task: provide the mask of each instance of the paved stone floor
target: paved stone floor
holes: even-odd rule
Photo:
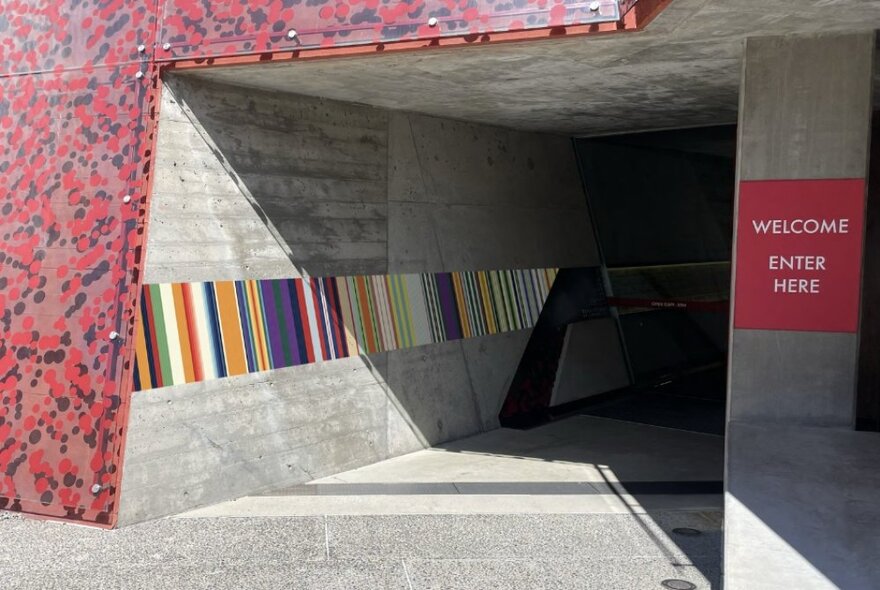
[[[640,515],[612,514],[423,515],[204,518],[167,519],[111,531],[7,517],[0,521],[0,584],[7,589],[247,589],[396,589],[407,590],[506,589],[662,589],[661,581],[668,578],[688,580],[700,589],[719,588],[720,519],[717,513],[664,512]],[[681,525],[703,531],[697,537],[679,536],[670,530]]]
[[[577,417],[527,431],[496,431],[291,488],[200,509],[181,516],[108,531],[51,522],[25,520],[0,512],[0,590],[171,589],[472,590],[663,590],[663,579],[686,580],[701,590],[720,587],[721,531],[721,497],[716,488],[721,476],[722,438],[599,418]],[[694,528],[702,534],[687,537],[673,532],[676,527]]]

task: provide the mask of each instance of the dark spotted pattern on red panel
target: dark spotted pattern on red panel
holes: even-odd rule
[[[627,0],[479,0],[269,0],[258,2],[247,0],[167,0],[161,26],[159,59],[176,59],[388,42],[454,36],[473,36],[474,40],[488,33],[618,21],[638,0]]]
[[[116,65],[140,60],[138,45],[150,44],[154,36],[155,20],[155,0],[1,0],[0,5],[0,62],[4,74],[63,70],[79,68],[87,64],[100,65]]]
[[[124,0],[51,2],[4,0],[0,9],[0,299],[0,508],[105,525],[113,524],[118,503],[121,453],[131,382],[131,355],[151,149],[156,82],[147,51],[137,47],[155,37],[155,14],[147,10],[148,3]]]

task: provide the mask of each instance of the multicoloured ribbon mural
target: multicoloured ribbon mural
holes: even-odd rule
[[[135,390],[144,390],[435,343],[534,327],[555,278],[558,269],[511,270],[321,278],[229,281],[145,285],[136,340]]]

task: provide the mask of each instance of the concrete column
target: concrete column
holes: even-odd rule
[[[875,34],[871,33],[749,39],[746,44],[740,106],[738,176],[726,466],[725,588],[875,588],[880,572],[880,434],[854,432],[861,264],[871,111]]]

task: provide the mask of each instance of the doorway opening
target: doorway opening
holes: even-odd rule
[[[625,390],[584,405],[583,413],[715,435],[724,435],[734,190],[735,184],[736,134],[734,125],[639,134],[576,141],[584,180],[606,274],[606,289],[618,319],[632,384]]]

